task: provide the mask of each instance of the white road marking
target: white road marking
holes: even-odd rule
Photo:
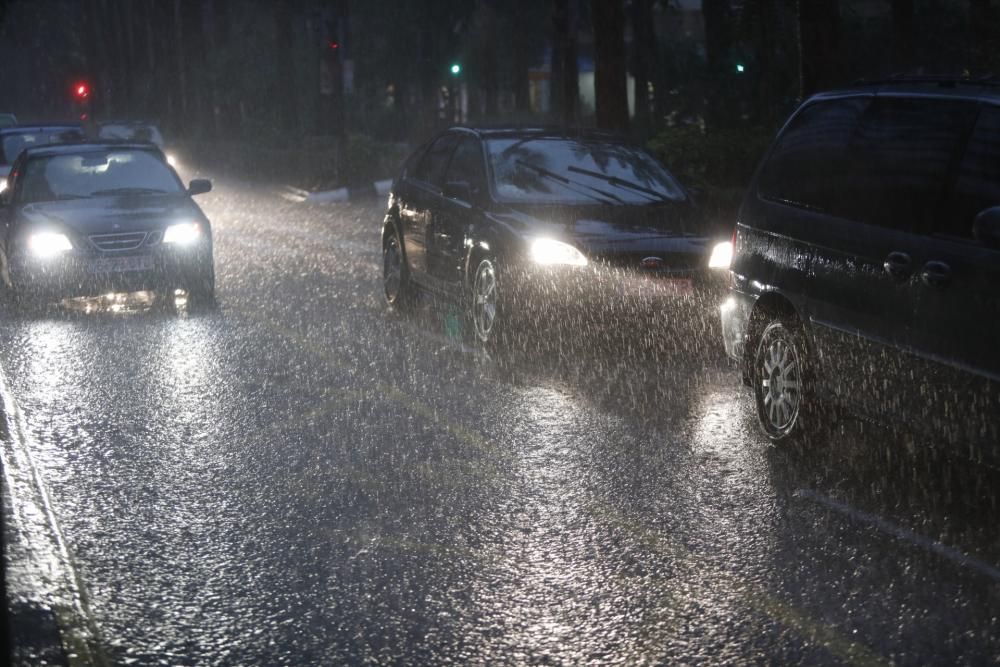
[[[922,548],[962,566],[970,568],[995,580],[1000,582],[1000,569],[975,557],[897,525],[877,515],[853,508],[847,504],[808,489],[800,489],[794,492],[793,497],[809,500],[857,521],[864,523],[894,538]]]

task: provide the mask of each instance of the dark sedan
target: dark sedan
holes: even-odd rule
[[[0,215],[0,253],[3,280],[18,304],[115,291],[158,290],[162,291],[185,290],[192,302],[211,303],[215,297],[211,226],[191,196],[210,191],[210,181],[197,179],[186,189],[159,149],[150,144],[69,144],[25,149],[14,163]]]
[[[382,231],[385,298],[392,307],[406,308],[418,288],[454,299],[465,307],[477,338],[485,344],[497,339],[519,313],[585,310],[610,299],[624,303],[645,300],[668,306],[693,303],[704,293],[718,293],[718,277],[709,269],[713,240],[686,192],[660,163],[643,150],[604,133],[514,129],[480,129],[454,128],[435,138],[411,156],[394,182]]]

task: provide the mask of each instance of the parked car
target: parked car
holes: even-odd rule
[[[382,226],[384,296],[391,306],[404,309],[418,289],[445,296],[465,306],[475,336],[483,343],[492,343],[523,314],[586,309],[604,297],[663,297],[667,303],[690,302],[712,286],[709,268],[711,237],[689,196],[671,174],[647,152],[610,135],[594,132],[571,133],[541,129],[488,129],[451,128],[416,151],[406,162],[394,182]]]
[[[191,197],[211,190],[210,180],[196,179],[186,189],[159,149],[148,144],[84,143],[28,148],[15,161],[0,216],[0,258],[4,266],[3,279],[18,305],[68,297],[97,295],[112,291],[165,290],[185,289],[193,302],[210,303],[215,298],[211,224]]]
[[[944,79],[940,80],[897,80],[817,95],[804,103],[781,130],[759,169],[743,203],[734,235],[731,295],[721,310],[726,351],[741,363],[744,380],[752,386],[761,427],[773,441],[801,438],[824,422],[824,405],[839,405],[858,415],[911,428],[937,442],[947,443],[978,460],[1000,463],[1000,156],[1000,86]]]
[[[40,126],[21,126],[9,127],[0,129],[0,193],[7,187],[7,176],[10,171],[12,164],[22,150],[29,147],[76,141],[81,141],[85,138],[82,128],[78,125],[44,125]]]
[[[106,121],[99,123],[96,129],[97,139],[105,141],[146,142],[152,143],[161,149],[166,156],[169,164],[176,167],[176,158],[167,148],[161,131],[156,123],[145,121],[127,121],[118,120],[114,121]]]

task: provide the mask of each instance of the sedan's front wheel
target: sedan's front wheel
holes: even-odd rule
[[[484,345],[496,342],[501,322],[499,303],[500,294],[496,264],[492,259],[486,258],[480,260],[473,275],[469,308],[469,314],[477,340]]]
[[[397,232],[393,229],[385,239],[383,247],[383,292],[385,300],[390,307],[399,311],[407,311],[412,303],[412,289],[410,285],[408,272]]]
[[[763,330],[753,362],[752,380],[759,421],[764,432],[773,441],[797,440],[810,432],[815,432],[819,419],[819,412],[810,383],[812,370],[803,332],[798,324],[785,320],[774,320]]]

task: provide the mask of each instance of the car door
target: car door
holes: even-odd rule
[[[937,214],[931,242],[918,270],[920,297],[916,305],[916,349],[920,362],[918,375],[924,399],[922,410],[928,427],[937,437],[976,449],[970,454],[1000,463],[1000,286],[1000,248],[977,240],[973,233],[973,222],[980,211],[1000,205],[1000,107],[984,106],[955,173],[949,194]]]
[[[463,138],[453,154],[445,176],[445,190],[432,217],[429,239],[428,261],[433,276],[451,287],[461,286],[467,239],[475,218],[480,210],[479,205],[487,191],[484,156],[481,143],[477,137],[470,134]]]
[[[399,204],[400,218],[404,242],[404,248],[411,274],[417,280],[425,284],[431,281],[427,255],[434,208],[439,203],[445,171],[460,137],[454,133],[447,133],[434,141],[416,164],[412,172],[407,174],[405,193]]]

